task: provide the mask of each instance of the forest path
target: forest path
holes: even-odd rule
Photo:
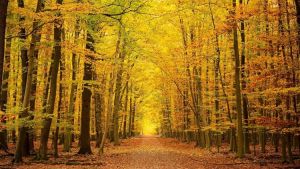
[[[190,144],[182,143],[175,139],[167,138],[161,138],[157,136],[142,136],[140,137],[122,140],[121,146],[114,146],[111,144],[106,145],[105,151],[104,155],[100,157],[97,153],[98,150],[93,149],[94,155],[78,155],[74,154],[79,150],[74,147],[71,153],[61,153],[59,158],[55,159],[52,156],[48,161],[42,162],[34,161],[27,159],[25,165],[24,164],[17,166],[2,165],[0,168],[45,169],[43,168],[60,169],[65,169],[74,168],[79,169],[83,168],[88,169],[161,169],[239,169],[270,168],[276,168],[272,165],[260,166],[258,162],[254,163],[253,160],[246,159],[238,160],[233,153],[227,153],[227,148],[221,149],[221,153],[213,153],[205,149],[195,148],[194,144]],[[92,147],[94,147],[94,143],[93,141]]]
[[[120,151],[114,161],[119,161],[122,163],[116,164],[111,165],[117,168],[134,169],[161,169],[161,168],[165,169],[198,168],[202,168],[204,163],[193,158],[193,154],[187,154],[186,152],[180,151],[180,147],[177,146],[171,143],[172,140],[165,139],[157,137],[144,136],[142,137],[134,138],[130,140],[128,148],[124,149],[123,148],[124,152]],[[112,153],[112,158],[116,154]],[[111,168],[108,165],[107,168]],[[124,145],[126,148],[126,143]],[[133,145],[129,145],[133,143]]]
[[[218,168],[222,169],[227,168],[238,168],[236,169],[245,168],[261,168],[261,166],[255,164],[248,161],[240,161],[231,156],[218,153],[214,154],[208,151],[199,148],[195,148],[193,144],[187,144],[181,143],[174,139],[165,138],[161,138],[156,136],[144,136],[135,138],[125,140],[122,145],[116,148],[109,148],[107,153],[105,157],[107,160],[105,165],[99,168],[112,169],[207,169]],[[264,168],[268,168],[266,165]]]

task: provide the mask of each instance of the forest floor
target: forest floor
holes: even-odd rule
[[[209,150],[197,148],[192,144],[181,143],[175,139],[155,137],[156,136],[145,136],[123,140],[121,146],[116,147],[109,144],[105,150],[104,156],[97,156],[97,150],[94,150],[94,155],[76,155],[75,153],[78,149],[72,149],[72,153],[67,153],[61,152],[59,158],[55,159],[50,157],[48,161],[36,161],[32,160],[32,157],[25,158],[23,163],[19,165],[12,165],[11,163],[12,157],[0,156],[0,168],[40,169],[47,168],[51,169],[78,168],[82,168],[91,169],[95,168],[106,169],[219,169],[217,168],[224,169],[242,169],[247,168],[251,169],[258,168],[296,168],[300,168],[299,161],[295,161],[295,164],[290,165],[286,165],[281,164],[279,155],[273,154],[263,156],[259,155],[255,156],[251,155],[246,156],[244,159],[237,159],[233,153],[227,153],[227,149],[221,149],[219,154],[215,149]]]

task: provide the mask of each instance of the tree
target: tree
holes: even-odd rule
[[[274,147],[274,153],[280,151],[283,162],[293,162],[293,148],[299,149],[299,109],[300,95],[298,70],[300,66],[299,61],[299,0],[282,0],[220,1],[214,0],[192,1],[178,0],[156,1],[132,0],[116,1],[78,0],[71,2],[39,0],[35,1],[19,0],[13,3],[1,0],[0,28],[1,32],[0,82],[1,132],[6,130],[11,137],[5,138],[5,131],[0,138],[1,148],[7,151],[6,140],[14,142],[17,138],[15,158],[16,163],[21,162],[23,156],[32,154],[34,140],[41,143],[37,155],[37,159],[47,159],[48,150],[58,157],[60,150],[60,143],[64,142],[64,151],[70,152],[74,142],[79,142],[79,154],[89,154],[93,152],[92,141],[96,141],[96,146],[102,155],[109,133],[109,139],[116,145],[122,144],[120,138],[134,137],[140,134],[160,134],[165,137],[173,137],[185,143],[195,142],[197,147],[217,151],[224,146],[241,157],[246,153],[255,155],[259,151],[267,156],[273,153],[270,145]],[[49,138],[53,138],[51,150],[48,146]],[[32,6],[37,3],[36,10],[32,12]]]
[[[69,107],[66,117],[66,123],[67,121],[66,127],[66,131],[64,137],[64,151],[65,151],[69,152],[71,147],[72,139],[72,126],[74,122],[74,110],[76,98],[77,90],[77,85],[78,87],[76,80],[77,80],[78,68],[78,57],[76,53],[72,53],[72,82],[70,94]],[[76,19],[75,28],[75,41],[77,41],[79,37],[80,33],[79,29],[80,25],[80,19],[78,18]]]
[[[1,96],[0,105],[0,109],[1,111],[5,111],[4,109],[4,105],[5,103],[3,102],[5,98],[1,98],[4,97],[6,96],[2,96],[3,76],[3,72],[4,72],[3,68],[5,67],[4,63],[5,53],[5,42],[6,22],[8,6],[8,0],[1,0],[0,3],[0,44],[0,98]],[[4,131],[1,131],[0,134],[0,148],[4,150],[6,150],[8,149],[7,144],[7,140],[6,142],[7,137],[6,130],[0,129]],[[3,119],[4,116],[2,115],[1,119]]]
[[[120,28],[118,38],[117,47],[116,51],[119,62],[119,63],[117,67],[116,81],[115,94],[114,100],[113,119],[113,132],[114,134],[113,135],[114,145],[118,145],[120,144],[119,139],[119,113],[121,105],[120,103],[121,99],[122,78],[123,72],[123,63],[126,55],[126,51],[125,47],[126,45],[124,32],[124,28],[120,26]]]
[[[247,85],[246,78],[245,65],[246,67],[246,55],[245,57],[246,51],[246,44],[245,25],[245,21],[243,20],[242,19],[240,23],[241,35],[241,42],[242,46],[241,53],[241,70],[242,86],[242,90],[245,90]],[[248,112],[248,105],[247,96],[246,94],[242,94],[243,115],[245,127],[248,126],[249,117]],[[250,152],[249,143],[249,130],[246,128],[245,128],[244,141],[245,154]],[[243,15],[244,6],[243,1],[244,0],[239,0],[239,4],[242,6],[241,9],[241,15]]]
[[[299,0],[295,0],[296,10],[297,20],[298,34],[298,43],[300,43],[300,1]]]
[[[40,29],[38,23],[38,21],[34,21],[33,26],[34,32],[33,30],[30,47],[28,53],[28,64],[26,82],[26,86],[24,94],[22,107],[23,109],[20,115],[20,118],[24,120],[29,117],[28,111],[29,111],[30,104],[31,88],[32,90],[33,75],[35,59],[35,55],[36,43],[38,42],[39,38],[38,32]],[[14,158],[14,163],[18,163],[22,161],[23,152],[23,148],[25,141],[26,133],[28,129],[28,128],[24,122],[23,123],[19,129],[18,142],[17,140],[16,150]],[[36,13],[40,13],[44,6],[44,2],[43,0],[39,0],[37,4],[36,11]]]
[[[238,42],[237,23],[235,19],[233,22],[234,24],[233,33],[234,39],[233,37],[234,49],[235,69],[235,91],[236,97],[237,117],[237,144],[238,148],[237,155],[239,158],[242,158],[244,154],[244,144],[243,125],[242,109],[241,92],[241,85],[240,87],[241,82],[240,78],[241,74],[240,67],[240,62],[239,49]],[[236,13],[236,0],[233,0],[233,12],[232,17],[235,17]]]
[[[102,119],[104,110],[105,110],[104,106],[105,101],[104,94],[104,90],[100,90],[101,88],[105,88],[103,86],[105,83],[105,73],[102,78],[101,80],[96,73],[96,71],[94,75],[96,81],[101,82],[102,85],[95,85],[94,97],[95,109],[95,118],[96,138],[96,147],[100,147],[101,142],[103,135],[103,130],[102,126],[103,122]]]
[[[47,113],[51,115],[54,111],[56,96],[57,81],[59,66],[61,58],[61,50],[62,28],[63,24],[61,19],[57,19],[55,24],[54,27],[54,40],[55,44],[54,45],[54,53],[52,58],[51,69],[50,68],[51,72],[50,90],[48,104]],[[43,159],[41,160],[47,159],[47,149],[48,141],[52,119],[53,118],[46,117],[43,123],[43,127],[41,131],[41,138],[39,151],[38,156],[38,158]],[[64,0],[57,0],[56,3],[61,5],[63,1]],[[57,15],[60,16],[60,14]]]
[[[84,83],[82,97],[82,108],[81,121],[80,138],[80,142],[79,140],[80,145],[80,149],[78,153],[79,154],[92,154],[92,152],[90,144],[90,110],[92,93],[90,81],[92,80],[93,76],[93,72],[92,65],[93,57],[91,56],[86,56],[84,66],[84,75],[83,80],[85,81]],[[95,42],[91,34],[89,32],[87,35],[87,40],[86,49],[93,51],[95,50],[93,45]]]

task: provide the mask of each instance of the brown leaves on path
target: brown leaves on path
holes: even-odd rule
[[[0,159],[1,164],[0,168],[39,169],[73,169],[71,168],[80,169],[91,169],[95,168],[106,169],[228,169],[238,169],[271,168],[283,168],[289,166],[284,166],[279,163],[266,163],[262,164],[259,160],[254,160],[254,158],[236,159],[234,154],[222,153],[213,153],[209,150],[197,148],[192,144],[188,144],[182,143],[174,139],[166,138],[161,138],[153,136],[146,136],[123,140],[121,146],[114,147],[112,144],[106,145],[105,154],[101,157],[96,154],[97,150],[94,150],[94,155],[77,155],[74,153],[61,153],[59,158],[55,159],[51,157],[48,161],[34,161],[30,159],[33,157],[26,158],[24,163],[20,165],[9,165],[9,159],[8,157]],[[78,152],[74,148],[71,152]]]

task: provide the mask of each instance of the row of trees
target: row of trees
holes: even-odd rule
[[[72,143],[79,140],[79,154],[92,154],[90,140],[96,140],[96,145],[101,155],[107,137],[116,145],[120,144],[119,137],[127,138],[136,135],[136,105],[139,98],[139,89],[131,78],[132,72],[137,54],[134,50],[136,41],[132,36],[129,22],[123,22],[139,11],[146,4],[142,1],[107,1],[103,2],[78,0],[74,1],[64,0],[48,1],[44,0],[30,1],[23,0],[11,1],[0,1],[1,18],[0,71],[1,124],[0,141],[1,149],[7,152],[11,152],[8,142],[15,143],[14,163],[22,162],[22,156],[35,155],[38,160],[44,160],[48,158],[49,138],[53,138],[51,142],[53,156],[58,157],[58,145],[63,144],[63,150],[67,152],[71,151]],[[38,149],[34,146],[36,141],[40,141]]]
[[[230,151],[236,152],[238,157],[243,157],[245,153],[256,152],[256,145],[259,144],[261,153],[266,152],[266,144],[272,144],[275,152],[281,151],[283,162],[293,160],[293,147],[299,150],[299,42],[299,19],[300,13],[298,0],[248,0],[216,1],[212,0],[198,1],[179,1],[173,1],[177,19],[170,21],[176,29],[177,37],[181,35],[181,44],[175,44],[169,47],[169,53],[167,57],[160,57],[154,61],[161,68],[164,85],[160,87],[165,94],[162,112],[163,117],[162,126],[162,134],[169,137],[176,137],[183,141],[196,141],[197,146],[210,148],[213,143],[218,149],[224,143],[229,143]]]
[[[299,73],[300,9],[298,0],[206,0],[202,1],[188,0],[145,1],[139,0],[106,0],[101,2],[94,0],[38,0],[34,2],[27,0],[1,0],[0,5],[0,74],[1,122],[0,143],[1,149],[10,152],[7,141],[15,143],[14,162],[19,163],[25,155],[36,154],[37,159],[47,159],[50,137],[54,157],[59,157],[58,146],[62,143],[64,151],[70,151],[73,142],[78,141],[80,154],[92,154],[90,141],[94,139],[101,155],[107,137],[115,145],[120,145],[120,139],[147,132],[151,133],[158,132],[164,136],[177,138],[185,142],[196,141],[198,147],[209,148],[214,144],[219,149],[223,143],[229,143],[229,149],[241,157],[246,153],[255,153],[258,144],[262,153],[270,150],[265,147],[270,144],[276,152],[281,150],[283,161],[293,161],[293,147],[299,149]],[[34,147],[37,140],[39,147]]]

